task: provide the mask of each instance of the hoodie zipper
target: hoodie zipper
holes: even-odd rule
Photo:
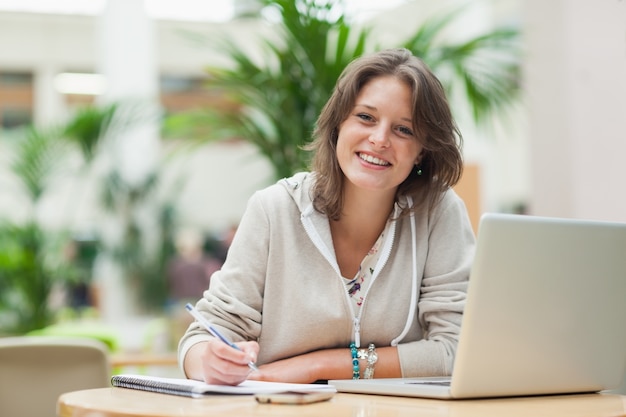
[[[354,318],[354,325],[355,345],[360,348],[360,326],[361,318],[365,305],[367,297],[373,284],[378,276],[380,271],[384,268],[390,255],[392,246],[395,239],[396,223],[395,220],[389,229],[389,233],[385,240],[384,239],[382,250],[380,254],[379,259],[375,267],[374,273],[364,295],[360,310],[358,316]],[[352,307],[352,302],[346,292],[350,306]],[[354,315],[353,310],[352,313]]]
[[[360,325],[361,317],[369,291],[374,282],[385,265],[390,255],[395,237],[396,227],[397,223],[394,221],[389,234],[383,243],[383,248],[370,283],[363,297],[363,301],[358,316],[356,315],[349,295],[347,291],[344,292],[350,311],[353,321],[354,341],[357,348],[360,348]],[[340,279],[343,279],[336,260],[326,246],[322,238],[320,237],[308,216],[312,210],[312,206],[309,206],[301,215],[301,221],[306,232],[309,237],[320,252],[333,268]]]
[[[360,348],[360,314],[359,317],[354,317],[353,320],[354,334],[355,344],[357,348]],[[354,316],[351,300],[347,300],[350,302],[350,307],[352,312]]]

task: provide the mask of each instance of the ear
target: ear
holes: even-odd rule
[[[419,153],[416,159],[414,164],[417,166],[418,165],[421,163],[423,156],[423,151]]]

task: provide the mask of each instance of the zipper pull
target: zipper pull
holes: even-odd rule
[[[354,327],[355,344],[357,348],[360,348],[360,319],[357,317],[355,317],[353,321]]]

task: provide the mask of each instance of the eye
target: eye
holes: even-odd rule
[[[355,115],[362,120],[370,122],[374,120],[374,118],[370,115],[366,113],[359,113]]]
[[[405,126],[399,126],[397,129],[400,133],[406,136],[414,136],[413,131],[409,128]]]

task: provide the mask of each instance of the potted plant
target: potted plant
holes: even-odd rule
[[[63,285],[77,278],[70,265],[63,256],[63,250],[69,236],[67,232],[46,230],[38,222],[36,216],[40,201],[50,181],[52,181],[60,168],[59,162],[66,150],[63,143],[57,140],[59,131],[55,130],[46,131],[28,128],[23,135],[13,135],[13,156],[10,165],[26,202],[25,221],[13,222],[6,220],[0,221],[0,308],[3,312],[0,324],[0,332],[18,334],[44,327],[54,320],[54,312],[50,304],[50,294],[56,284]]]
[[[309,0],[261,0],[262,5],[279,13],[281,22],[274,24],[280,39],[262,39],[262,63],[230,38],[219,40],[219,50],[229,58],[233,65],[207,68],[209,78],[207,88],[222,95],[227,104],[170,116],[166,123],[166,135],[183,136],[204,142],[237,138],[250,142],[272,165],[276,179],[288,176],[307,167],[309,158],[303,148],[310,140],[315,121],[342,70],[350,61],[368,50],[384,47],[405,47],[425,61],[439,77],[449,93],[460,97],[478,123],[488,120],[490,116],[515,102],[519,88],[520,64],[518,42],[519,34],[516,29],[500,28],[460,41],[447,41],[442,35],[464,12],[465,8],[435,16],[423,22],[411,36],[396,45],[378,45],[373,42],[370,28],[353,26],[343,12],[342,0],[323,2]]]
[[[12,132],[3,132],[3,136],[10,148],[10,168],[21,192],[16,194],[16,198],[22,198],[27,208],[21,220],[0,219],[0,333],[22,334],[48,326],[54,322],[57,312],[51,302],[51,294],[55,288],[67,289],[77,285],[90,285],[91,263],[95,255],[91,253],[88,265],[82,257],[72,255],[72,248],[78,244],[69,225],[57,231],[46,227],[39,222],[37,214],[42,201],[53,182],[76,173],[66,168],[69,164],[67,156],[77,149],[83,160],[79,173],[85,175],[101,152],[104,140],[113,130],[127,128],[136,121],[120,103],[96,107],[87,107],[78,111],[66,123],[51,127],[30,127]],[[120,219],[122,240],[112,245],[102,241],[97,230],[92,242],[91,250],[100,253],[106,252],[121,265],[130,288],[136,288],[139,305],[148,310],[162,310],[168,295],[165,264],[174,251],[173,237],[174,215],[171,200],[156,199],[159,175],[157,171],[140,184],[130,185],[121,178],[116,170],[112,169],[98,182],[101,208],[110,215]],[[158,218],[153,221],[158,230],[152,230],[151,238],[158,237],[158,241],[152,241],[151,252],[146,249],[144,232],[139,223],[137,207],[143,204],[156,207]]]

